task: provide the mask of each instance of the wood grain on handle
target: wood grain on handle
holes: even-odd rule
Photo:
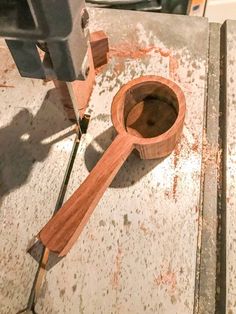
[[[57,253],[61,256],[66,255],[77,239],[106,189],[111,183],[118,171],[133,149],[134,148],[133,144],[132,137],[127,134],[119,134],[98,162],[89,175],[81,185],[48,223],[44,227],[39,234],[39,238],[46,247],[50,250]]]

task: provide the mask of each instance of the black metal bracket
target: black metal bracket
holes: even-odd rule
[[[88,23],[89,17],[85,5],[84,0],[59,0],[55,1],[49,0],[2,0],[0,3],[0,36],[5,38],[12,55],[21,75],[25,77],[38,78],[44,79],[50,76],[63,81],[72,81],[78,79],[82,80],[86,79],[89,67],[88,62],[87,50],[88,46]],[[44,53],[40,54],[37,46],[46,48],[44,58],[41,57]]]

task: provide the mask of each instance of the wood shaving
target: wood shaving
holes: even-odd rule
[[[13,88],[16,87],[12,85],[0,84],[0,88]]]

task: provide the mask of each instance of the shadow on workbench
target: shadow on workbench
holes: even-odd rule
[[[13,190],[23,185],[27,180],[33,167],[35,162],[40,162],[46,159],[53,144],[61,140],[75,131],[71,131],[61,136],[59,135],[51,140],[50,137],[67,128],[73,124],[67,119],[57,93],[56,89],[51,89],[47,94],[39,110],[35,116],[28,109],[24,108],[14,116],[10,124],[5,127],[0,129],[0,205],[2,199]]]
[[[164,160],[164,158],[157,159],[151,160],[141,160],[136,152],[137,151],[133,151],[121,168],[114,179],[110,186],[110,187],[115,188],[119,188],[128,187],[135,184],[137,182],[149,172]],[[91,171],[101,157],[103,153],[110,145],[114,139],[117,133],[114,127],[111,127],[105,131],[95,138],[90,144],[87,148],[85,152],[85,163],[88,170]],[[98,152],[94,147],[98,146],[102,148],[103,152]]]

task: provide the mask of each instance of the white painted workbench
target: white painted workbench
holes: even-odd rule
[[[75,135],[70,135],[63,139],[61,138],[74,128],[65,116],[59,100],[51,83],[45,84],[38,80],[24,79],[20,77],[7,49],[2,40],[0,46],[0,84],[9,86],[0,88],[0,310],[0,314],[15,313],[26,306],[34,279],[38,263],[26,251],[33,244],[34,238],[42,225],[48,220],[54,210],[69,158]]]
[[[76,158],[67,193],[67,199],[88,174],[104,149],[111,143],[114,133],[110,118],[110,109],[112,98],[122,85],[128,81],[141,75],[153,74],[165,76],[175,80],[182,88],[186,96],[187,104],[187,114],[183,137],[176,151],[163,161],[140,161],[134,153],[124,165],[111,186],[104,195],[78,241],[69,254],[48,272],[37,307],[38,313],[99,314],[122,313],[143,314],[141,313],[184,314],[193,313],[195,305],[195,279],[196,275],[201,201],[201,159],[205,106],[206,79],[208,46],[208,22],[204,19],[140,13],[103,10],[98,11],[90,10],[92,30],[103,29],[109,35],[111,50],[109,65],[103,68],[97,77],[97,81],[90,103],[91,119],[87,133],[83,138]],[[46,207],[44,215],[49,215]]]

